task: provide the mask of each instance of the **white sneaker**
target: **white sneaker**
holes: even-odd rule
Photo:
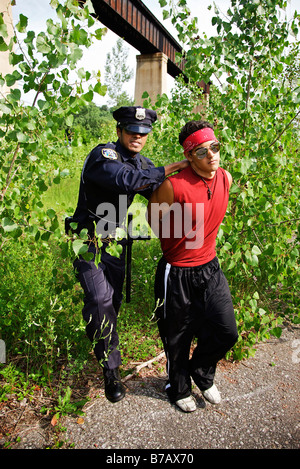
[[[196,410],[196,404],[194,398],[191,396],[187,396],[189,397],[178,400],[175,402],[178,407],[185,412],[192,412]]]
[[[203,396],[211,403],[214,404],[219,404],[221,401],[221,396],[216,386],[213,384],[210,388],[204,391],[202,391]]]

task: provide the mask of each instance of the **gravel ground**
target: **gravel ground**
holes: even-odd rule
[[[61,423],[66,428],[63,437],[65,448],[84,449],[101,449],[106,462],[123,463],[125,457],[139,457],[150,450],[154,462],[158,462],[158,453],[174,457],[174,450],[182,450],[182,454],[193,454],[200,449],[298,449],[300,440],[299,407],[300,329],[296,327],[289,327],[284,329],[281,339],[273,338],[257,346],[257,351],[254,357],[238,363],[221,362],[217,369],[216,383],[222,395],[222,403],[216,406],[204,401],[198,389],[194,386],[193,391],[199,405],[195,412],[188,414],[182,412],[167,400],[164,390],[166,374],[146,367],[138,374],[125,382],[127,389],[126,397],[122,401],[112,404],[105,399],[101,381],[98,395],[85,405],[83,417],[65,417]],[[44,448],[47,443],[45,434],[42,428],[33,427],[30,432],[24,434],[19,444],[14,446],[18,449],[35,449]],[[139,461],[130,461],[132,465],[138,465]],[[123,457],[119,450],[126,450]],[[182,462],[169,460],[164,462]]]

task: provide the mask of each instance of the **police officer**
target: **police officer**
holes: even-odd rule
[[[156,168],[151,161],[140,154],[146,142],[153,123],[157,120],[156,112],[139,106],[120,107],[112,114],[117,123],[117,142],[97,145],[87,157],[82,168],[78,202],[74,215],[66,220],[66,230],[69,231],[70,222],[77,223],[76,233],[80,232],[82,228],[87,228],[89,237],[89,251],[95,257],[88,261],[79,256],[74,263],[75,270],[84,292],[83,318],[86,322],[86,332],[93,345],[96,357],[103,369],[106,398],[112,402],[117,402],[124,397],[125,391],[120,379],[119,368],[121,361],[117,328],[117,317],[122,299],[122,290],[125,274],[125,261],[126,239],[119,241],[123,249],[119,259],[106,253],[107,239],[113,237],[116,229],[121,223],[136,193],[148,198],[158,185],[170,174],[185,168],[188,164],[187,160]],[[101,249],[101,263],[96,267],[95,258],[97,250],[95,239],[95,227],[103,242]]]

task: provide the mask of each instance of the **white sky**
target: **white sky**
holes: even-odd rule
[[[48,0],[16,0],[16,5],[12,7],[13,17],[15,22],[17,21],[20,13],[28,17],[29,25],[29,29],[39,32],[45,30],[46,20],[50,17],[55,18],[55,12],[50,6]],[[84,56],[79,66],[84,66],[86,70],[101,71],[102,83],[104,83],[104,69],[107,54],[116,43],[118,36],[108,30],[107,34],[102,40],[97,42],[87,50],[84,50]],[[215,3],[221,12],[225,13],[231,4],[231,0],[198,0],[187,0],[187,4],[191,11],[193,17],[198,17],[199,33],[205,32],[208,37],[216,34],[216,29],[211,26],[211,19],[214,14],[214,8],[208,11],[208,6]],[[141,0],[148,8],[159,20],[168,31],[176,38],[176,33],[170,21],[163,21],[162,16],[162,10],[158,0]],[[135,70],[136,60],[136,56],[140,53],[128,44],[129,54],[128,66]],[[300,0],[289,0],[289,5],[287,9],[288,17],[292,17],[294,10],[300,12]],[[134,95],[134,79],[126,85],[126,91],[132,96]],[[107,98],[98,96],[94,101],[98,106],[106,103]],[[172,85],[172,78],[169,76],[169,89]]]

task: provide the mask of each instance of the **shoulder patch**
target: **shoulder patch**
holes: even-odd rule
[[[117,152],[112,149],[107,148],[103,148],[102,151],[102,155],[106,158],[113,160],[116,160],[118,157]]]

